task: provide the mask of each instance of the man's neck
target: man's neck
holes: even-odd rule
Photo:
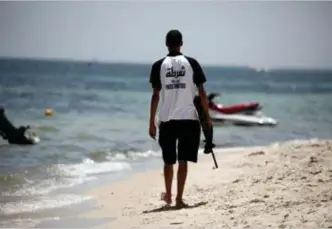
[[[169,49],[169,54],[168,55],[170,56],[181,55],[181,53],[179,49]]]
[[[179,53],[182,51],[180,50],[181,48],[177,46],[178,47],[172,47],[167,50],[171,53]]]

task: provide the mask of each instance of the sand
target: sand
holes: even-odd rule
[[[85,219],[89,218],[116,217],[113,221],[105,223],[97,228],[210,228],[233,227],[245,228],[250,227],[272,227],[276,228],[295,227],[309,227],[332,228],[332,140],[321,140],[302,143],[287,143],[265,147],[257,147],[234,150],[227,152],[215,152],[220,168],[212,170],[213,164],[211,155],[200,156],[200,161],[196,164],[190,164],[187,185],[185,191],[185,200],[191,207],[187,209],[176,210],[172,207],[163,207],[164,203],[160,199],[160,194],[164,191],[163,170],[139,174],[119,183],[107,185],[87,193],[96,197],[100,207],[89,213],[82,215]],[[174,196],[176,188],[176,178],[173,184]]]

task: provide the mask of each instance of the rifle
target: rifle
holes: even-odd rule
[[[209,126],[207,122],[201,122],[202,129],[205,137],[205,140],[204,153],[207,154],[211,153],[212,155],[213,160],[215,165],[215,168],[218,168],[218,166],[215,155],[214,154],[213,149],[215,146],[215,144],[213,142],[213,125]]]

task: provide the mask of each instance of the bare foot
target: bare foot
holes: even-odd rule
[[[161,194],[161,200],[165,201],[167,205],[168,203],[168,205],[172,204],[172,201],[171,194],[168,194],[164,192],[162,193]]]
[[[174,206],[178,209],[187,208],[189,205],[183,202],[183,200],[177,200],[176,202],[176,206]]]

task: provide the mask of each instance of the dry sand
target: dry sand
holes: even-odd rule
[[[325,228],[332,227],[332,140],[325,141],[313,141],[300,144],[290,143],[285,143],[278,146],[248,148],[231,152],[215,153],[219,164],[219,169],[212,169],[213,163],[210,155],[201,156],[198,164],[190,164],[187,185],[185,191],[185,201],[192,207],[187,209],[162,208],[164,203],[160,200],[160,195],[164,188],[162,172],[150,172],[134,176],[125,181],[100,188],[88,193],[97,197],[101,207],[80,217],[88,218],[117,217],[114,221],[99,226],[99,228],[208,228],[237,227],[241,228],[252,227],[316,227]],[[173,185],[174,195],[176,188],[176,172]]]

